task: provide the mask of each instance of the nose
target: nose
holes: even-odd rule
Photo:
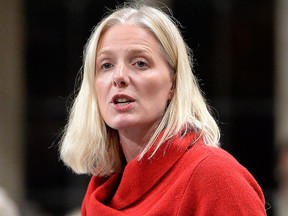
[[[115,72],[113,76],[113,86],[118,87],[125,87],[129,85],[129,80],[128,71],[124,64],[117,66]]]

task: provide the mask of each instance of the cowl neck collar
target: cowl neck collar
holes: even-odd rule
[[[197,137],[194,132],[190,132],[183,136],[179,135],[167,141],[161,145],[154,155],[150,158],[151,155],[155,149],[157,142],[161,138],[162,134],[161,133],[156,141],[149,150],[143,157],[140,161],[136,158],[130,161],[126,166],[122,174],[115,174],[111,176],[109,180],[104,183],[108,186],[104,188],[109,188],[109,192],[105,194],[110,197],[110,202],[107,204],[114,209],[120,210],[132,204],[143,197],[147,192],[149,192],[172,167],[178,161],[191,145]]]

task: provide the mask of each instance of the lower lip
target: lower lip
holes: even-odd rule
[[[115,110],[119,111],[120,112],[128,111],[132,109],[132,103],[134,102],[129,102],[131,103],[119,104],[113,104]]]

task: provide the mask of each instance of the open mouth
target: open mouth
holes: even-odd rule
[[[113,101],[115,105],[125,105],[130,103],[134,101],[131,100],[126,98],[118,98]]]

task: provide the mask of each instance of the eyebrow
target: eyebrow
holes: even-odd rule
[[[149,48],[133,48],[129,50],[128,49],[128,53],[152,53],[151,49]]]
[[[142,47],[136,47],[138,48],[134,48],[128,49],[127,53],[130,54],[130,53],[135,54],[148,53],[152,53],[151,49],[144,47],[146,48]],[[97,56],[106,55],[111,55],[115,52],[109,49],[105,49],[103,50],[102,51],[100,50],[97,54]]]

